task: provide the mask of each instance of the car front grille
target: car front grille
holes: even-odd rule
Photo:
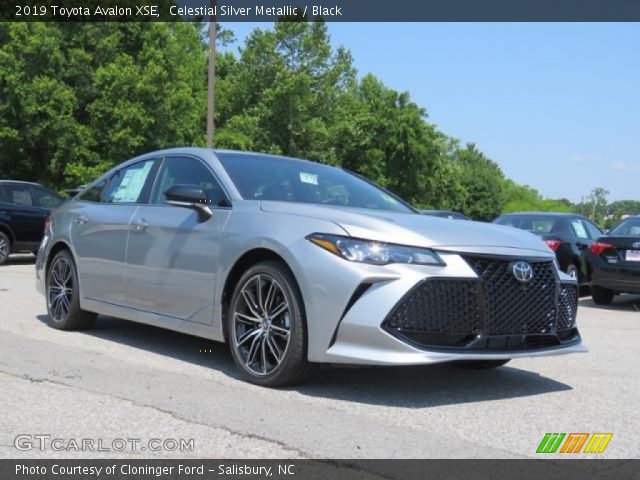
[[[575,327],[575,322],[578,303],[578,289],[577,285],[562,284],[559,296],[558,309],[557,326],[558,330],[563,330]]]
[[[474,334],[480,332],[481,324],[481,316],[477,283],[464,280],[454,280],[434,279],[426,282],[419,288],[413,291],[409,298],[402,302],[387,322],[387,327],[415,331],[422,331],[434,334]]]
[[[531,349],[558,346],[561,342],[556,329],[574,329],[577,306],[577,286],[566,284],[559,284],[552,261],[527,261],[533,270],[533,277],[529,283],[520,283],[515,278],[509,266],[518,259],[495,258],[463,255],[464,259],[478,275],[478,279],[452,279],[434,278],[425,280],[406,295],[393,310],[382,325],[385,330],[419,346],[495,350]],[[571,335],[565,334],[562,341],[577,338],[577,330]]]
[[[464,257],[481,279],[486,303],[486,333],[490,335],[547,333],[551,330],[555,322],[556,312],[556,282],[553,264],[551,261],[537,262],[530,262],[533,272],[533,278],[529,283],[523,284],[516,281],[509,267],[514,261],[497,260],[481,257]]]

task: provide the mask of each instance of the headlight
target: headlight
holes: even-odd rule
[[[334,235],[314,233],[306,237],[311,242],[328,251],[349,261],[378,265],[384,265],[396,263],[426,265],[437,265],[444,266],[445,264],[439,256],[430,249],[399,245]]]

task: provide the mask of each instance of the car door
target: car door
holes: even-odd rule
[[[131,221],[141,201],[147,196],[153,178],[155,159],[148,159],[127,166],[117,171],[109,178],[94,185],[82,194],[71,210],[71,237],[75,251],[83,297],[88,299],[120,305],[125,305],[124,280],[127,242],[131,226]]]
[[[140,206],[133,219],[127,254],[126,285],[128,305],[135,308],[183,320],[204,324],[213,323],[214,291],[218,273],[218,256],[223,229],[230,214],[230,204],[219,182],[207,164],[199,158],[187,156],[169,156],[164,159],[157,176],[148,205]],[[213,216],[202,222],[197,212],[192,209],[167,204],[164,195],[168,188],[177,184],[195,185],[203,189],[208,195]]]
[[[588,278],[587,257],[588,257],[589,247],[592,242],[586,225],[582,218],[575,217],[570,220],[571,230],[575,236],[573,244],[574,243],[575,250],[580,260],[580,267],[583,278]]]
[[[15,238],[14,250],[36,250],[43,236],[44,221],[49,214],[49,209],[41,208],[36,204],[31,185],[26,183],[22,184],[4,184],[4,196],[7,203],[3,208],[9,215]]]

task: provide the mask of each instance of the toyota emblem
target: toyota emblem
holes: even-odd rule
[[[518,261],[511,264],[511,271],[514,277],[518,282],[523,283],[528,283],[532,280],[533,276],[533,270],[530,264],[526,262],[522,261]]]

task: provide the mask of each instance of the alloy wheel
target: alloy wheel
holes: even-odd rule
[[[59,258],[51,268],[49,277],[47,298],[48,300],[50,314],[53,320],[57,322],[64,321],[69,313],[73,296],[73,278],[72,267],[68,260],[64,258]]]
[[[0,237],[0,262],[2,261],[8,256],[9,252],[9,246],[6,240],[2,237]]]
[[[246,369],[254,375],[264,376],[272,372],[282,363],[288,348],[291,331],[291,311],[289,303],[281,286],[274,278],[266,274],[262,273],[249,278],[244,284],[239,295],[233,312],[234,344]]]

